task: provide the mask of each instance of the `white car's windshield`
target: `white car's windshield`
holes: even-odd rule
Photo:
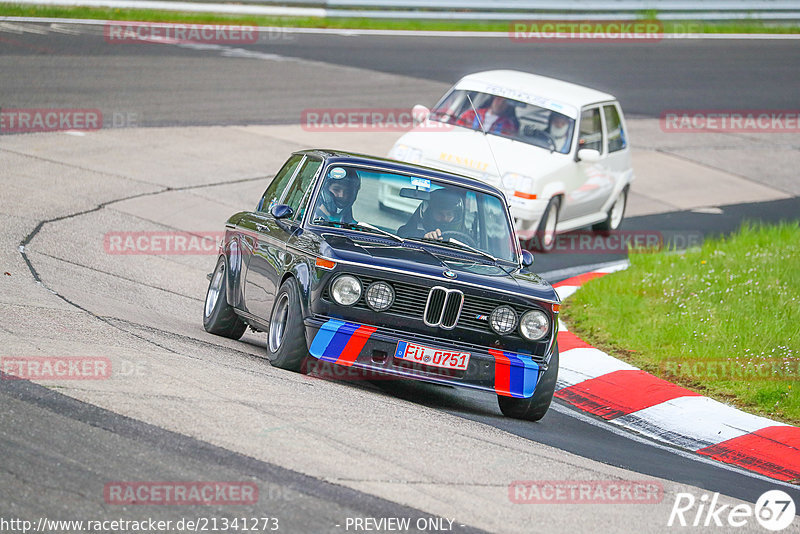
[[[410,240],[448,248],[454,252],[472,254],[491,260],[517,263],[516,238],[501,197],[425,178],[345,165],[333,165],[326,170],[314,206],[311,222],[317,225],[342,227],[372,233],[400,241]]]
[[[557,152],[566,154],[570,152],[575,122],[572,118],[553,110],[508,98],[475,91],[453,90],[431,111],[430,119],[479,131],[484,131],[488,134],[509,138]]]

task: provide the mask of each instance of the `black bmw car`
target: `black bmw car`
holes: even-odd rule
[[[297,371],[314,361],[398,377],[486,390],[496,394],[504,415],[539,421],[549,408],[558,374],[557,322],[560,300],[550,284],[526,269],[534,259],[518,246],[505,197],[498,189],[470,178],[385,159],[330,150],[306,150],[292,154],[265,191],[254,211],[241,212],[230,217],[204,305],[204,328],[209,332],[238,340],[248,326],[267,335],[268,357],[275,367]]]

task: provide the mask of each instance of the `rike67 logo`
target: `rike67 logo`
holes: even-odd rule
[[[718,503],[719,493],[714,493],[712,497],[704,493],[698,500],[691,493],[678,493],[668,521],[668,526],[719,527],[741,527],[751,524],[753,517],[764,528],[770,531],[780,531],[785,529],[794,521],[796,510],[795,504],[791,496],[780,490],[770,490],[760,496],[754,506],[749,504],[739,504],[734,506]]]

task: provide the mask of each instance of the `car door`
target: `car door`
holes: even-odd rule
[[[275,296],[286,267],[292,261],[286,246],[292,236],[299,228],[303,212],[301,208],[312,183],[322,163],[321,159],[310,156],[304,156],[292,178],[277,201],[270,204],[286,204],[293,209],[293,216],[278,220],[268,212],[256,214],[255,223],[257,234],[257,242],[246,277],[247,284],[246,301],[249,312],[267,322],[271,314]]]
[[[239,221],[238,229],[245,266],[242,275],[244,290],[244,300],[243,309],[264,322],[268,321],[275,292],[273,288],[277,274],[276,267],[282,247],[280,237],[285,237],[285,233],[270,213],[270,209],[279,202],[288,186],[297,173],[305,156],[296,153],[290,157],[272,181],[260,200],[255,211],[249,213]]]
[[[566,192],[565,206],[562,210],[562,219],[574,219],[587,216],[599,212],[613,190],[613,182],[608,168],[606,138],[602,108],[598,103],[584,108],[581,113],[579,125],[578,150],[585,149],[597,150],[600,154],[598,161],[587,161],[576,158],[575,170],[576,180],[572,189]]]
[[[613,181],[614,190],[620,189],[622,183],[627,183],[632,172],[630,149],[628,145],[628,134],[622,113],[618,103],[614,102],[603,105],[603,111],[606,133],[608,155],[607,160],[608,171]]]

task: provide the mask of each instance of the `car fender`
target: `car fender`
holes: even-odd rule
[[[303,317],[308,317],[311,313],[310,309],[311,287],[311,267],[308,262],[298,259],[297,261],[293,261],[281,277],[281,285],[289,278],[293,277],[296,281],[300,293],[299,298]]]
[[[609,198],[603,206],[601,210],[605,212],[609,211],[620,193],[634,181],[635,177],[632,169],[628,169],[622,173],[621,179],[617,180],[614,188]]]
[[[246,267],[243,265],[241,243],[240,245],[238,237],[233,237],[224,243],[222,251],[226,266],[228,276],[226,278],[226,297],[229,304],[234,307],[241,309],[244,301],[243,294],[243,286],[242,281]]]
[[[558,181],[553,181],[548,183],[543,186],[540,196],[541,199],[549,200],[556,196],[564,195],[566,190],[566,184],[560,180]]]

